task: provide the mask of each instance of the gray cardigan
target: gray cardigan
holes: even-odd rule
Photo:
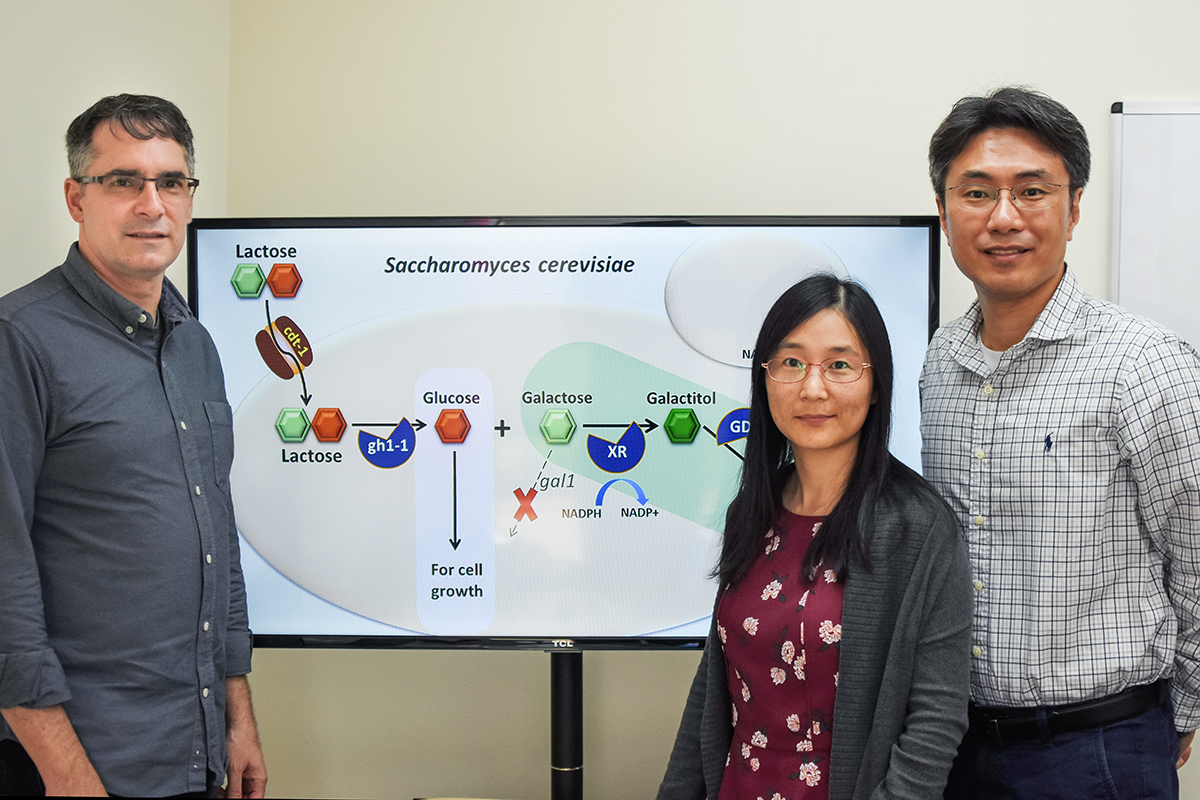
[[[914,472],[895,466],[890,491],[877,504],[869,546],[873,572],[849,569],[845,586],[839,678],[832,728],[830,799],[940,798],[959,743],[966,730],[970,667],[971,589],[967,548],[952,512]],[[723,650],[716,634],[714,608],[713,623],[688,699],[666,773],[658,793],[659,800],[716,800],[732,739],[731,707]]]

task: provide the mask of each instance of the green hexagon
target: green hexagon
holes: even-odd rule
[[[670,410],[664,423],[663,427],[670,441],[677,444],[693,442],[700,428],[699,420],[692,408],[675,408]]]
[[[230,281],[236,293],[239,298],[252,299],[259,297],[266,283],[263,273],[258,264],[238,264]]]
[[[286,443],[298,443],[304,441],[310,429],[310,422],[303,408],[282,408],[274,425],[280,437]]]
[[[545,413],[539,426],[546,443],[556,445],[564,445],[569,443],[577,426],[570,412],[566,409],[548,409]]]

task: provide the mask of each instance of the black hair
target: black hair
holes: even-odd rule
[[[928,153],[930,179],[937,196],[944,201],[947,177],[952,163],[978,135],[992,129],[1019,129],[1029,131],[1045,146],[1060,157],[1069,175],[1071,196],[1087,184],[1090,174],[1090,150],[1086,132],[1077,117],[1064,106],[1044,94],[1025,87],[1011,86],[1000,88],[983,97],[966,97],[959,100],[933,134]]]
[[[176,105],[159,97],[144,95],[122,94],[103,98],[73,120],[65,136],[70,177],[77,179],[84,176],[96,155],[93,145],[94,132],[101,123],[118,124],[133,138],[144,140],[160,137],[174,140],[183,148],[189,176],[194,176],[194,156],[193,133],[185,117]]]
[[[764,361],[772,356],[787,336],[797,327],[826,308],[838,311],[854,329],[866,350],[873,377],[875,401],[868,412],[859,436],[858,449],[845,491],[810,546],[802,568],[807,576],[815,573],[818,563],[834,572],[841,581],[851,563],[871,569],[865,535],[876,501],[884,490],[892,464],[888,448],[893,377],[892,352],[883,318],[867,290],[857,283],[820,272],[793,285],[774,303],[761,327],[755,346],[755,361]],[[773,421],[768,402],[765,369],[756,365],[752,372],[749,428],[738,493],[727,510],[720,562],[713,573],[724,587],[739,582],[747,574],[763,546],[764,535],[778,523],[783,509],[782,492],[794,467],[789,442]]]

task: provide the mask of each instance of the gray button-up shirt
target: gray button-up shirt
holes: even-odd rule
[[[204,789],[208,770],[222,776],[226,760],[224,733],[225,677],[249,672],[252,649],[228,479],[233,452],[232,419],[216,349],[175,288],[166,280],[156,320],[104,284],[73,245],[64,264],[0,301],[0,707],[43,707],[61,702],[108,791],[120,794],[170,794]],[[1,720],[0,737],[14,738]]]

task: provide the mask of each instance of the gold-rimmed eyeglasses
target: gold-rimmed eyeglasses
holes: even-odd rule
[[[810,367],[817,367],[826,380],[836,383],[853,383],[861,378],[865,369],[870,368],[870,364],[839,357],[829,358],[822,362],[805,362],[792,356],[782,356],[770,360],[761,364],[770,379],[779,383],[795,383],[803,381],[807,377]]]
[[[998,202],[1002,192],[1008,192],[1013,205],[1019,209],[1034,210],[1049,208],[1055,204],[1061,191],[1067,185],[1037,182],[1020,184],[1010,187],[997,187],[981,184],[964,184],[946,188],[946,193],[960,209],[971,211],[991,210]]]

